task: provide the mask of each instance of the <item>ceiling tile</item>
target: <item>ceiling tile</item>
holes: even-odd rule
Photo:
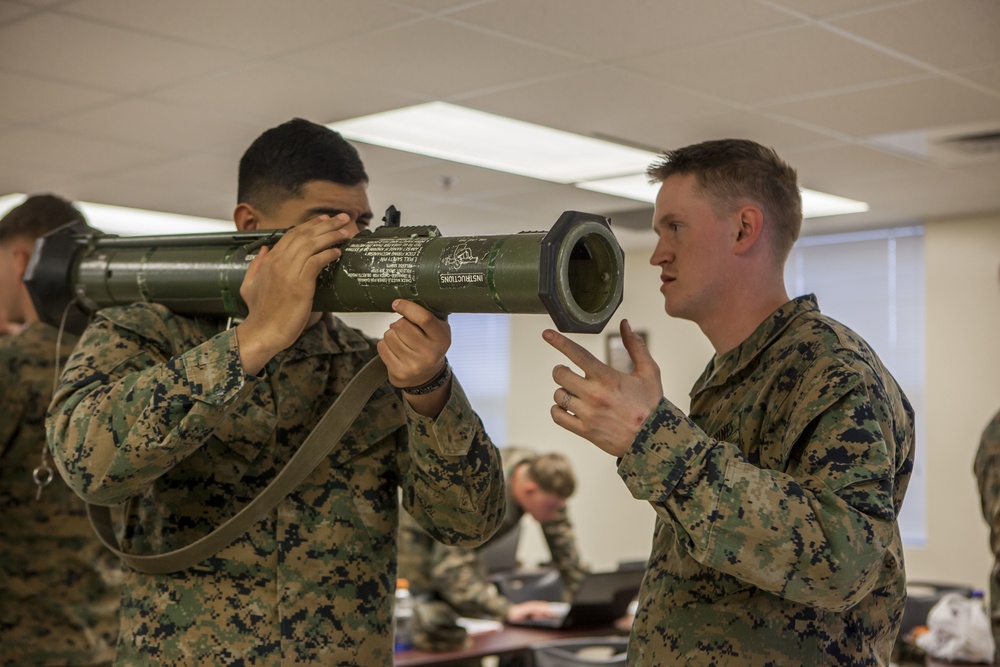
[[[67,0],[17,0],[17,2],[27,5],[43,8],[51,8],[67,2]]]
[[[519,218],[523,229],[548,229],[564,211],[571,210],[604,215],[631,207],[641,207],[647,205],[633,200],[584,190],[568,185],[546,184],[546,186],[526,192],[515,198],[499,196],[491,196],[478,199],[484,203],[492,203],[504,207]]]
[[[53,81],[101,88],[110,91],[134,92],[153,89],[171,83],[203,75],[236,64],[240,59],[235,54],[184,44],[78,19],[46,13],[30,17],[15,24],[0,27],[0,60],[5,70],[33,75]]]
[[[26,128],[12,130],[0,135],[6,154],[20,156],[21,163],[40,168],[51,169],[55,172],[81,176],[111,171],[154,161],[164,155],[158,151],[53,132]]]
[[[326,123],[418,103],[424,100],[379,89],[353,77],[341,75],[334,79],[317,71],[265,63],[233,71],[181,84],[158,91],[152,97],[194,109],[210,109],[235,118],[250,119],[260,123],[262,129],[294,117],[302,117],[318,122]]]
[[[693,47],[626,61],[625,65],[646,73],[660,76],[664,81],[734,101],[752,105],[780,98],[785,98],[922,73],[918,68],[815,26],[807,26],[701,47]],[[766,72],[766,76],[753,75]]]
[[[550,79],[500,91],[460,98],[459,103],[490,112],[590,136],[614,138],[633,143],[649,142],[664,135],[665,129],[678,120],[709,117],[731,112],[733,108],[699,94],[681,91],[652,77],[634,73],[610,66],[597,66]],[[641,100],[642,104],[622,104],[622,100]],[[666,144],[648,144],[656,150]]]
[[[162,149],[170,154],[203,149],[236,141],[249,143],[266,128],[218,113],[201,111],[146,99],[131,98],[105,105],[48,123],[47,127],[60,131],[97,139],[103,139]]]
[[[887,175],[883,178],[874,179],[867,184],[859,184],[859,188],[866,187],[870,188],[871,201],[882,202],[891,205],[916,218],[943,217],[956,217],[1000,210],[1000,192],[997,188],[985,189],[976,174],[961,171],[928,168],[919,172]],[[949,198],[943,198],[939,195],[943,190],[952,194]]]
[[[352,142],[358,150],[370,176],[377,174],[381,176],[415,169],[426,166],[444,163],[441,160],[413,153],[405,152],[359,142]]]
[[[164,183],[174,184],[185,189],[197,188],[202,196],[211,192],[225,193],[229,202],[227,208],[235,207],[239,159],[251,141],[247,141],[238,148],[216,153],[204,153],[168,159],[130,169],[125,173],[114,175],[118,181],[147,186],[153,185],[162,188]]]
[[[1000,64],[992,66],[959,71],[957,74],[959,77],[987,87],[1000,96]]]
[[[74,185],[76,199],[93,203],[113,203],[113,205],[204,217],[226,221],[232,220],[234,206],[231,202],[227,207],[214,207],[209,202],[210,193],[206,193],[201,188],[179,184],[167,189],[160,184],[137,182],[127,178],[117,180],[84,180]],[[163,230],[152,228],[141,232],[146,235],[163,233]]]
[[[695,6],[687,0],[617,0],[613,2],[581,2],[577,0],[506,0],[469,7],[451,14],[456,19],[595,59],[614,59],[663,49],[665,45],[672,49],[689,45],[714,42],[736,35],[793,23],[795,18],[751,0],[699,0]]]
[[[896,84],[764,107],[769,111],[857,137],[912,130],[930,129],[941,126],[1000,119],[1000,98],[990,96],[940,77],[913,82]]]
[[[724,138],[746,138],[771,147],[782,153],[792,149],[821,144],[827,144],[833,141],[829,135],[782,119],[769,117],[765,114],[748,111],[740,111],[717,115],[708,115],[684,120],[680,123],[664,123],[664,129],[675,132],[674,141],[664,144],[665,148],[675,149],[687,144],[705,140]]]
[[[850,188],[860,182],[864,182],[893,173],[909,173],[922,167],[919,161],[860,146],[848,144],[841,144],[798,151],[793,150],[785,152],[782,157],[798,171],[800,186],[837,195],[851,197],[853,192]]]
[[[495,193],[507,196],[529,189],[543,187],[538,180],[511,174],[500,173],[487,169],[441,160],[432,160],[427,163],[386,174],[368,169],[373,191],[377,189],[388,189],[409,193],[434,201],[448,201],[476,199]]]
[[[437,12],[442,12],[449,11],[460,6],[469,4],[469,0],[399,0],[397,4],[401,4],[424,11]],[[479,2],[489,2],[494,0],[479,0]]]
[[[938,67],[953,68],[995,64],[1000,62],[1000,3],[995,0],[927,0],[917,3],[905,3],[862,15],[833,21],[833,25],[921,61]]]
[[[16,20],[32,12],[32,8],[6,0],[0,0],[0,25]]]
[[[34,194],[49,193],[58,194],[66,198],[75,198],[72,186],[79,178],[68,170],[61,170],[56,166],[46,166],[42,167],[25,164],[21,161],[12,159],[8,157],[0,162],[0,196],[16,193]],[[6,135],[0,134],[0,143],[6,147]]]
[[[298,50],[308,45],[334,42],[416,16],[415,12],[385,3],[368,0],[360,12],[356,0],[284,0],[280,2],[247,2],[243,0],[171,0],[167,2],[135,2],[131,0],[79,0],[63,7],[60,11],[175,39],[248,54],[268,56]]]
[[[577,60],[479,31],[436,19],[427,19],[400,29],[382,31],[375,46],[370,38],[359,38],[304,51],[279,60],[284,64],[311,70],[351,76],[363,75],[371,84],[401,91],[420,91],[429,99],[439,99],[455,94],[563,72],[579,65]],[[414,48],[419,48],[419,58],[414,53]]]
[[[835,16],[848,13],[872,11],[883,5],[898,5],[900,0],[777,0],[774,4],[783,6],[791,10],[809,15],[810,17],[821,18]]]
[[[97,105],[113,98],[110,94],[76,86],[52,82],[9,73],[0,72],[0,98],[3,102],[0,106],[0,120],[22,123],[41,121]]]

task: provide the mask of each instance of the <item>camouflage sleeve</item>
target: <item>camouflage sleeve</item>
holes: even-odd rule
[[[472,408],[458,380],[453,378],[451,397],[439,416],[433,419],[419,415],[407,406],[408,446],[402,454],[406,459],[399,465],[402,472],[403,506],[424,529],[441,543],[454,546],[471,547],[479,546],[494,534],[502,522],[505,511],[505,491],[500,454],[487,435],[481,421]]]
[[[86,330],[66,368],[49,409],[47,436],[54,459],[63,476],[80,496],[95,504],[113,505],[130,498],[196,450],[209,438],[217,422],[250,390],[253,380],[244,374],[233,330],[226,331],[182,354],[173,357],[165,336],[154,336],[160,323],[139,318],[129,327],[118,326],[107,318],[99,318]]]
[[[17,360],[13,355],[8,354],[9,348],[0,345],[0,405],[3,409],[4,413],[3,419],[0,419],[0,459],[5,455],[15,436],[21,423],[23,412],[23,405],[20,399],[14,366]]]
[[[500,594],[496,586],[489,580],[482,562],[475,550],[455,547],[449,547],[439,544],[434,547],[433,563],[430,572],[434,590],[460,614],[469,617],[487,617],[503,621],[513,604]]]
[[[874,588],[884,555],[892,542],[895,529],[893,482],[897,462],[894,447],[887,443],[875,415],[885,411],[858,374],[833,371],[817,380],[783,415],[771,415],[778,422],[786,420],[784,446],[795,449],[786,473],[750,463],[736,444],[712,439],[678,408],[664,398],[619,464],[619,473],[634,496],[649,501],[661,519],[674,526],[681,544],[699,563],[795,602],[838,612],[851,608]]]
[[[984,430],[977,451],[973,468],[977,479],[983,516],[988,523],[999,528],[1000,518],[1000,412],[997,412]]]
[[[585,577],[587,570],[582,564],[575,538],[574,530],[569,518],[567,509],[563,507],[555,517],[541,524],[544,536],[554,563],[560,574],[567,597],[575,593]]]

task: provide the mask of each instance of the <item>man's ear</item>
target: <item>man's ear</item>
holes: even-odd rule
[[[249,231],[258,229],[261,217],[255,208],[249,204],[240,202],[234,210],[233,217],[235,223],[238,230],[243,231]]]
[[[13,248],[12,255],[19,280],[23,281],[24,276],[33,251],[33,246],[18,244]]]
[[[754,247],[761,237],[763,230],[763,213],[758,207],[748,205],[740,208],[735,215],[736,232],[734,242],[734,253],[740,255],[744,254]]]

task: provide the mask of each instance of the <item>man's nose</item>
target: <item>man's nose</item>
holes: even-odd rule
[[[673,258],[673,251],[663,242],[658,242],[654,249],[649,261],[652,266],[657,266],[665,262],[670,262]]]

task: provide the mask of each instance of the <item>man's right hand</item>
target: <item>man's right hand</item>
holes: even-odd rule
[[[292,345],[306,328],[317,321],[321,314],[313,313],[312,306],[318,275],[327,266],[341,257],[341,250],[334,246],[352,237],[358,230],[345,213],[332,218],[322,215],[289,229],[272,248],[263,247],[249,265],[239,293],[248,306],[248,317],[236,327],[239,350],[244,369],[248,374],[256,375],[274,355]]]
[[[510,608],[505,619],[509,622],[518,622],[528,618],[553,618],[557,616],[555,608],[548,601],[535,600],[517,604]]]

